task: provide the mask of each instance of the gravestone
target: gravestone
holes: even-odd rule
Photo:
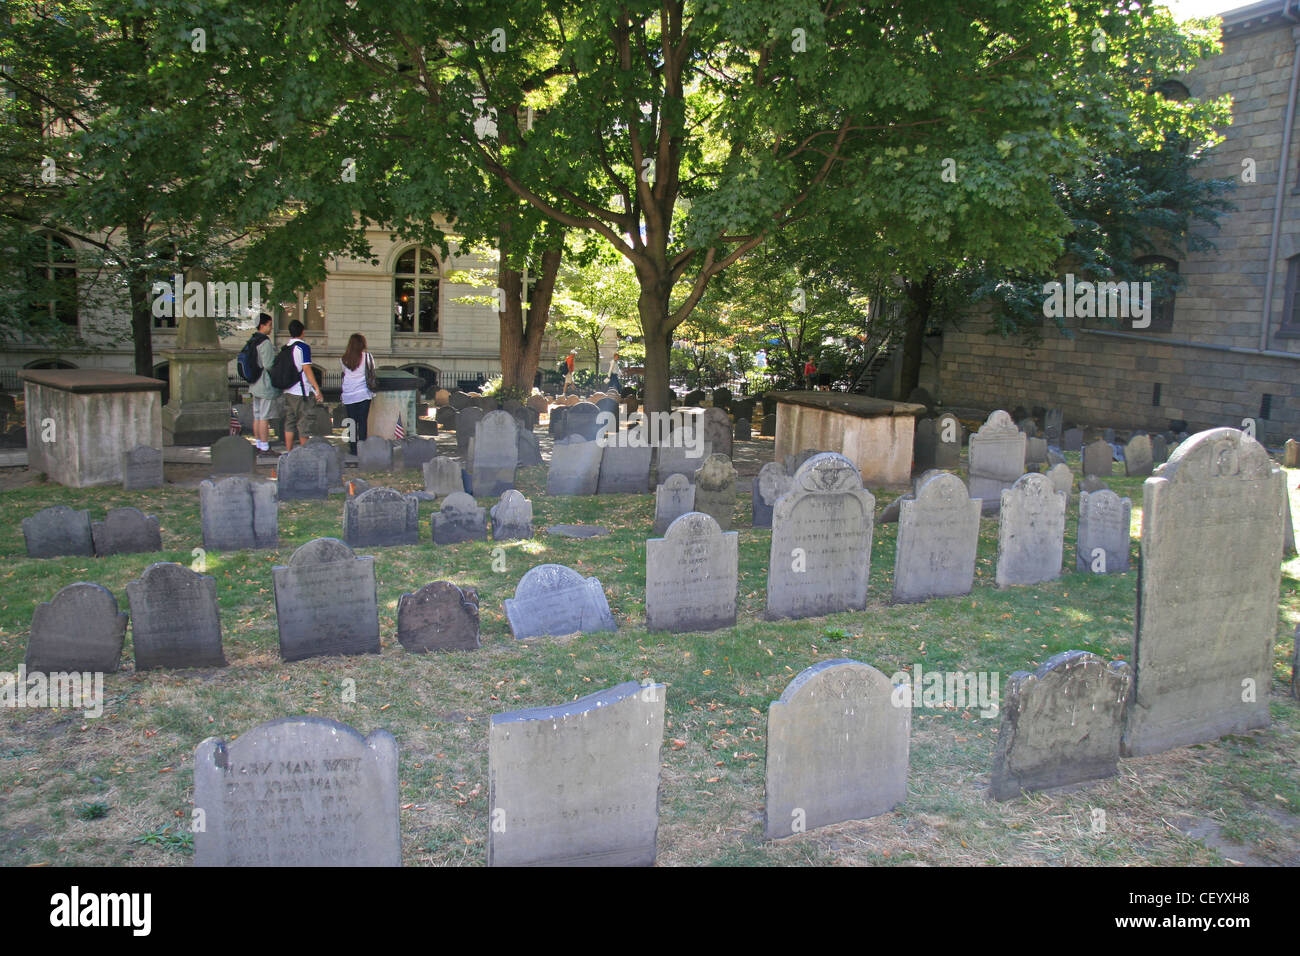
[[[194,865],[223,867],[244,866],[401,866],[401,847],[397,744],[389,732],[379,729],[365,737],[346,724],[318,717],[289,717],[262,723],[230,742],[214,737],[203,740],[194,753],[194,806],[203,810],[205,826],[194,834]]]
[[[503,492],[514,488],[519,458],[518,451],[518,425],[510,413],[503,410],[495,410],[486,414],[476,427],[472,470],[475,493],[481,496],[499,496]]]
[[[541,394],[535,394],[530,396],[526,403],[526,405],[540,415],[546,413],[549,408],[549,403],[546,397]]]
[[[599,405],[586,401],[582,401],[570,407],[563,419],[565,430],[561,437],[577,435],[586,440],[595,441],[605,429],[601,427],[600,410]]]
[[[750,441],[752,437],[752,427],[749,418],[737,418],[735,422],[734,437],[735,441]]]
[[[1129,707],[1122,752],[1138,757],[1267,726],[1282,547],[1284,475],[1260,444],[1236,429],[1217,428],[1189,437],[1144,485],[1139,594],[1133,655],[1135,691]]]
[[[764,835],[769,840],[848,820],[865,819],[888,812],[907,798],[911,708],[894,704],[895,691],[889,678],[868,664],[838,658],[816,664],[794,677],[778,700],[769,705],[767,726]]]
[[[222,648],[222,636],[215,578],[194,572],[181,564],[162,562],[149,565],[138,579],[127,583],[132,636],[136,669],[225,667],[226,663]]]
[[[901,500],[894,572],[893,603],[916,603],[934,598],[968,594],[972,588],[979,532],[981,505],[980,500],[970,498],[965,485],[955,474],[936,472],[920,484],[913,500]]]
[[[724,532],[731,530],[736,502],[736,472],[731,460],[725,455],[715,453],[707,458],[695,475],[695,495],[694,510],[712,516]]]
[[[936,467],[935,462],[936,445],[937,441],[936,420],[932,418],[920,418],[914,426],[913,447],[913,473],[922,472]]]
[[[1044,418],[1044,434],[1049,443],[1056,443],[1061,439],[1064,420],[1062,408],[1051,408],[1046,411]]]
[[[493,539],[498,541],[528,539],[533,537],[532,519],[533,515],[532,502],[517,490],[509,489],[500,495],[500,501],[490,509]]]
[[[571,702],[492,715],[489,733],[489,819],[488,866],[654,865],[656,850],[661,747],[664,729],[665,686],[630,681]]]
[[[719,407],[705,409],[697,426],[703,430],[704,441],[712,448],[712,453],[726,455],[729,459],[732,455],[733,427],[730,417],[724,409]]]
[[[1125,475],[1130,476],[1145,476],[1151,474],[1154,464],[1154,453],[1151,438],[1144,434],[1133,436],[1124,448]]]
[[[1133,676],[1127,662],[1108,662],[1094,654],[1077,650],[1054,655],[1033,673],[1018,671],[1011,675],[1001,710],[1001,721],[991,780],[991,794],[999,801],[1014,799],[1024,791],[1037,791],[1116,775],[1125,708]]]
[[[357,478],[347,480],[345,487],[345,491],[348,496],[356,496],[362,494],[371,488],[371,484],[364,479]]]
[[[104,520],[92,522],[92,538],[96,556],[133,553],[150,553],[162,550],[159,522],[156,516],[146,516],[135,507],[109,509]]]
[[[328,497],[331,486],[330,465],[331,451],[319,446],[300,446],[279,456],[276,473],[276,490],[278,500],[323,499]]]
[[[456,409],[449,405],[438,407],[435,417],[435,420],[439,429],[453,431],[457,431],[458,419],[458,413]]]
[[[690,512],[674,520],[663,538],[651,538],[646,543],[646,630],[651,631],[706,631],[735,625],[738,575],[738,533],[724,532],[709,514]]]
[[[1113,444],[1115,441],[1115,430],[1109,427],[1102,430],[1102,439],[1108,443]]]
[[[767,414],[762,417],[760,425],[760,436],[767,437],[774,437],[776,429],[776,414]]]
[[[252,443],[240,436],[228,435],[218,439],[210,448],[210,458],[213,474],[249,474],[255,470],[256,460],[256,448]]]
[[[332,433],[333,421],[328,407],[319,404],[312,407],[308,414],[308,426],[310,436],[326,437]]]
[[[1289,468],[1300,467],[1300,443],[1293,439],[1287,439],[1283,446],[1283,466]]]
[[[1052,466],[1045,475],[1051,481],[1055,489],[1069,496],[1073,490],[1074,476],[1068,465],[1064,463],[1059,463]]]
[[[434,514],[431,521],[433,543],[443,545],[486,539],[486,509],[478,506],[470,495],[462,491],[450,494],[443,500],[440,511]]]
[[[161,450],[145,445],[141,445],[122,453],[123,490],[140,490],[163,486],[163,456]]]
[[[464,491],[464,483],[459,464],[452,458],[439,456],[426,463],[423,468],[425,492],[441,497]]]
[[[472,405],[472,399],[470,395],[458,389],[450,393],[448,397],[448,404],[454,409],[459,411]]]
[[[1081,492],[1094,492],[1104,490],[1108,487],[1102,479],[1094,475],[1085,475],[1080,482],[1080,486]]]
[[[776,501],[791,488],[791,476],[787,474],[781,463],[769,462],[762,466],[753,480],[752,499],[752,527],[771,527],[773,511]]]
[[[1025,434],[1029,438],[1037,437],[1038,433],[1037,422],[1032,418],[1025,417],[1017,420],[1017,428]]]
[[[663,537],[672,522],[682,515],[695,510],[694,506],[696,491],[695,487],[682,474],[674,474],[665,482],[657,487],[656,494],[654,533],[655,537]]]
[[[817,449],[805,449],[799,452],[786,455],[783,459],[783,464],[787,474],[793,477],[805,462],[819,454],[825,453]]]
[[[999,497],[1002,491],[1011,487],[1025,472],[1026,438],[1005,411],[997,410],[989,415],[983,427],[969,438],[969,455],[970,496],[982,499]]]
[[[462,458],[468,461],[469,444],[475,435],[479,424],[484,416],[484,411],[476,406],[472,406],[464,409],[459,415],[456,432],[457,452]]]
[[[199,486],[202,536],[204,548],[219,551],[232,551],[278,547],[278,504],[275,483],[254,481],[242,476],[232,476],[217,482],[205,480]]]
[[[322,437],[312,437],[304,447],[322,459],[325,464],[326,482],[330,494],[343,493],[342,478],[344,463],[344,455],[342,447],[334,444]]]
[[[422,470],[424,465],[438,455],[437,441],[426,438],[415,437],[406,439],[396,445],[401,457],[401,468],[409,470]]]
[[[919,386],[912,389],[907,398],[907,402],[913,404],[920,404],[926,406],[927,411],[932,411],[936,405],[936,401],[932,394],[923,387]]]
[[[64,586],[50,601],[37,604],[33,615],[25,661],[26,671],[44,673],[69,672],[116,673],[119,665],[128,617],[119,611],[116,599],[112,593],[98,584],[79,582]]]
[[[480,645],[479,595],[473,588],[462,589],[447,581],[437,581],[426,585],[415,592],[402,594],[398,602],[397,636],[399,642],[409,653],[425,653],[431,651],[478,649]]]
[[[1169,453],[1168,442],[1164,434],[1151,435],[1152,456],[1154,464],[1159,464],[1167,460]]]
[[[556,440],[565,436],[565,426],[564,422],[568,410],[566,405],[558,405],[550,410],[550,414],[548,420],[548,433]]]
[[[707,443],[693,443],[685,442],[685,430],[683,430],[683,445],[659,445],[654,448],[656,483],[663,484],[672,475],[681,474],[693,482],[695,474],[705,461],[713,452],[712,446]],[[676,440],[676,433],[672,438]]]
[[[1104,478],[1111,476],[1114,457],[1111,445],[1103,440],[1097,440],[1084,447],[1082,454],[1083,475],[1093,475]]]
[[[724,386],[713,389],[712,402],[715,407],[730,410],[733,398],[731,391]]]
[[[62,556],[92,556],[94,552],[91,523],[88,510],[75,510],[65,505],[46,507],[21,521],[28,558],[46,558]]]
[[[516,434],[518,463],[519,467],[528,467],[543,464],[538,436],[529,428],[520,428]]]
[[[514,597],[505,599],[505,611],[514,637],[519,640],[542,636],[560,636],[578,632],[613,631],[617,628],[599,580],[593,576],[585,579],[577,572],[565,566],[554,564],[542,564],[527,571],[516,588]]]
[[[819,453],[802,464],[793,477],[791,490],[779,499],[774,509],[767,588],[767,614],[769,618],[801,618],[865,607],[874,521],[874,497],[862,487],[860,475],[853,463],[838,453]]]
[[[1025,460],[1026,468],[1037,468],[1046,464],[1048,460],[1048,447],[1045,439],[1037,437],[1027,437]]]
[[[404,494],[391,488],[375,487],[344,499],[343,527],[345,543],[351,548],[419,544],[419,501],[413,496]]]
[[[601,459],[597,488],[597,494],[643,494],[648,491],[653,449],[649,447],[639,448],[611,444],[604,447]]]
[[[380,647],[374,558],[369,556],[356,557],[347,545],[335,538],[320,538],[303,545],[294,552],[288,565],[273,567],[274,596],[282,658],[289,662],[317,656],[380,653]]]
[[[555,442],[548,471],[546,491],[548,495],[591,495],[597,493],[600,467],[603,451],[600,443],[594,440],[586,440],[576,433]]]
[[[1080,452],[1082,448],[1083,438],[1083,430],[1076,427],[1064,431],[1062,435],[1062,450],[1069,452]]]
[[[933,467],[939,469],[955,469],[959,466],[961,451],[965,438],[965,430],[958,418],[951,413],[944,413],[935,420],[935,443]]]
[[[1076,552],[1076,571],[1098,573],[1126,573],[1129,567],[1131,503],[1129,498],[1120,498],[1114,491],[1102,490],[1095,492],[1081,492],[1079,502],[1079,513]]]
[[[1040,583],[1056,579],[1061,574],[1067,496],[1056,489],[1046,476],[1039,474],[1027,474],[1002,493],[999,529],[999,545],[996,574],[997,587]]]
[[[379,436],[371,436],[357,443],[358,471],[363,473],[376,472],[388,472],[394,470],[394,461],[393,444],[389,439]]]

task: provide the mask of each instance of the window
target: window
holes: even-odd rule
[[[32,317],[35,322],[55,321],[74,328],[78,326],[77,272],[75,253],[68,241],[52,232],[40,232],[33,237],[28,259],[28,284]]]
[[[413,247],[398,257],[394,275],[394,332],[399,333],[431,334],[439,332],[439,269],[437,257],[427,248]]]
[[[1150,256],[1137,260],[1136,264],[1140,271],[1140,282],[1151,282],[1150,324],[1144,328],[1135,328],[1135,331],[1150,333],[1168,333],[1172,331],[1176,291],[1179,268],[1175,260],[1159,256]],[[1128,328],[1133,328],[1132,319],[1127,322]]]
[[[1286,286],[1282,319],[1279,331],[1291,335],[1300,336],[1300,295],[1296,294],[1300,291],[1300,253],[1287,259]]]

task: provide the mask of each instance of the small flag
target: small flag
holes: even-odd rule
[[[404,441],[404,429],[402,423],[400,413],[394,428],[394,437],[396,441]]]
[[[237,407],[232,405],[230,421],[230,435],[239,435],[242,430]]]

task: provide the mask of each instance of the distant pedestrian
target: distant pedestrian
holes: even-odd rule
[[[806,387],[810,390],[814,389],[816,382],[817,368],[813,360],[809,358],[804,367],[804,375],[806,383]]]
[[[269,452],[269,423],[273,403],[282,393],[271,384],[270,370],[275,358],[275,350],[270,337],[273,321],[270,315],[263,313],[259,316],[257,330],[249,342],[256,340],[255,348],[261,374],[249,389],[252,398],[253,430],[257,451]]]
[[[620,376],[622,368],[619,359],[620,353],[615,352],[609,364],[608,371],[608,387],[621,392]]]
[[[351,454],[357,454],[357,442],[366,440],[368,436],[367,426],[370,407],[375,394],[375,372],[373,358],[367,350],[367,344],[364,336],[354,332],[350,337],[341,361],[343,374],[341,400],[345,408],[346,416],[354,423],[349,448]]]
[[[565,371],[564,385],[562,395],[567,395],[570,386],[574,386],[576,394],[576,387],[574,384],[574,379],[576,359],[576,350],[571,350],[564,361]]]
[[[286,347],[292,349],[293,362],[297,373],[297,381],[284,389],[286,451],[293,451],[295,433],[300,439],[299,444],[305,446],[309,438],[311,413],[317,403],[324,400],[313,370],[310,345],[301,338],[306,326],[299,320],[293,319],[288,328],[290,339]]]

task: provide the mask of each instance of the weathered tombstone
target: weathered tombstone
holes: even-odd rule
[[[348,496],[358,496],[369,490],[371,486],[369,482],[364,479],[358,478],[354,478],[348,480],[345,484],[345,491]]]
[[[398,444],[396,451],[401,453],[401,468],[409,470],[422,470],[424,465],[438,455],[437,441],[426,438],[415,437],[406,439]],[[395,451],[395,465],[397,455]]]
[[[683,396],[682,405],[690,407],[699,407],[708,395],[703,389],[694,389]]]
[[[913,472],[918,473],[935,468],[935,457],[937,437],[936,420],[932,418],[922,418],[917,420],[914,427],[913,448]]]
[[[710,515],[691,511],[673,521],[664,537],[648,539],[646,546],[646,630],[651,631],[706,631],[735,625],[738,576],[738,533],[724,532]]]
[[[554,443],[551,460],[547,476],[547,495],[591,495],[597,493],[603,449],[600,442],[583,439],[579,434],[572,434]]]
[[[597,487],[597,494],[623,494],[627,493],[642,494],[648,490],[653,451],[651,447],[637,447],[609,444],[603,447]]]
[[[437,581],[426,585],[415,592],[402,594],[398,602],[397,636],[400,644],[410,653],[425,653],[431,651],[478,649],[480,645],[479,595],[473,588],[462,589],[447,581]]]
[[[702,428],[705,442],[710,445],[714,454],[722,454],[730,458],[732,453],[733,429],[730,417],[725,410],[719,407],[704,409],[698,428]]]
[[[1140,434],[1132,437],[1124,448],[1125,475],[1130,476],[1145,476],[1151,474],[1154,464],[1154,453],[1150,437],[1144,434]]]
[[[145,445],[141,445],[122,453],[123,490],[140,490],[163,486],[163,456],[161,450]]]
[[[1167,460],[1169,452],[1168,446],[1168,442],[1164,434],[1151,435],[1152,456],[1154,464],[1159,464]]]
[[[937,471],[921,484],[912,500],[901,500],[893,588],[893,603],[916,603],[934,598],[968,594],[972,589],[980,523],[981,500],[970,498],[965,485],[957,475]]]
[[[1046,474],[1056,490],[1064,493],[1068,496],[1073,492],[1074,474],[1066,463],[1059,463],[1052,466]]]
[[[570,407],[563,419],[565,430],[561,437],[577,435],[586,440],[595,441],[604,430],[601,425],[600,413],[601,409],[594,403],[583,401]]]
[[[550,414],[548,420],[548,433],[556,440],[565,437],[565,419],[568,409],[566,405],[558,405],[550,409]]]
[[[844,658],[816,663],[792,679],[780,699],[769,704],[766,748],[765,837],[772,840],[847,820],[864,819],[886,813],[907,798],[911,707],[895,705],[895,688],[884,674],[866,664]]]
[[[1026,468],[1035,468],[1045,465],[1048,460],[1048,447],[1045,439],[1037,437],[1027,437],[1026,442],[1025,460]]]
[[[654,533],[656,537],[663,537],[671,523],[684,514],[694,511],[696,488],[682,474],[674,474],[656,488],[656,499]]]
[[[388,472],[394,470],[394,460],[393,443],[387,438],[373,435],[357,443],[358,470],[363,473],[374,472]]]
[[[1083,430],[1077,427],[1065,430],[1062,434],[1062,450],[1069,452],[1078,452],[1082,450],[1083,436]]]
[[[470,395],[458,389],[450,393],[448,397],[448,402],[451,407],[459,411],[472,405],[472,399]]]
[[[662,484],[673,474],[683,474],[690,482],[702,464],[713,452],[712,446],[705,442],[694,444],[684,442],[681,446],[671,445],[660,445],[654,448],[655,471],[657,483]],[[689,424],[687,428],[695,427]]]
[[[1114,444],[1115,440],[1115,430],[1109,427],[1102,430],[1102,440],[1106,441],[1107,443]]]
[[[776,414],[766,414],[761,418],[760,429],[760,436],[767,437],[771,437],[775,436],[776,426]]]
[[[438,407],[435,417],[435,420],[439,428],[445,430],[456,431],[458,423],[458,413],[456,409],[449,405]]]
[[[28,558],[46,558],[62,556],[92,556],[94,552],[91,523],[88,510],[75,510],[65,505],[46,507],[21,521]]]
[[[180,564],[162,562],[149,565],[138,579],[127,583],[136,671],[157,668],[222,667],[226,665],[222,647],[222,634],[214,577],[199,574]]]
[[[1025,472],[1026,438],[1005,411],[996,410],[990,414],[982,428],[969,437],[969,455],[970,496],[982,499],[999,497],[1002,491],[1011,487]]]
[[[786,455],[783,459],[783,464],[787,474],[793,477],[805,462],[819,454],[825,453],[817,449],[805,449],[799,452]]]
[[[323,499],[328,497],[331,486],[330,477],[330,452],[319,446],[308,445],[296,448],[279,456],[276,473],[276,489],[278,500]]]
[[[108,510],[104,520],[92,522],[92,538],[96,556],[133,553],[150,553],[162,550],[159,522],[156,516],[147,516],[136,508],[127,507]]]
[[[326,478],[326,483],[331,494],[343,492],[342,479],[344,464],[344,455],[342,447],[334,444],[322,437],[311,437],[304,447],[310,450],[324,461]]]
[[[1017,421],[1017,428],[1025,434],[1029,438],[1038,437],[1038,431],[1037,422],[1032,418],[1023,418]]]
[[[1001,709],[1001,722],[991,781],[992,797],[1001,801],[1016,798],[1024,791],[1034,791],[1114,776],[1117,770],[1125,705],[1132,683],[1132,674],[1127,662],[1108,662],[1093,653],[1069,651],[1054,655],[1034,672],[1019,671],[1012,673]]]
[[[712,516],[724,532],[731,530],[736,502],[736,472],[731,460],[725,455],[715,453],[707,458],[695,475],[695,495],[694,510]]]
[[[1076,554],[1076,570],[1097,573],[1126,573],[1129,568],[1131,501],[1128,497],[1122,499],[1113,491],[1103,490],[1095,492],[1081,492],[1079,500],[1079,512]]]
[[[1283,530],[1283,558],[1285,559],[1296,554],[1295,537],[1290,496],[1290,492],[1287,488],[1284,479],[1283,506],[1284,525]]]
[[[489,734],[489,866],[558,865],[653,865],[656,853],[660,751],[664,730],[665,686],[659,683],[643,685],[630,681],[568,703],[492,715]]]
[[[713,389],[712,402],[715,407],[730,410],[733,398],[731,391],[724,386]]]
[[[617,628],[599,580],[593,576],[585,579],[577,572],[563,565],[545,564],[530,569],[521,579],[513,597],[505,600],[505,610],[514,638],[521,639],[543,636],[560,636],[578,632],[613,631]]]
[[[212,471],[216,474],[247,474],[255,471],[256,461],[256,450],[253,444],[240,436],[228,435],[218,439],[210,448],[210,456]]]
[[[470,495],[462,491],[450,494],[443,500],[440,511],[434,514],[431,521],[433,543],[442,545],[486,539],[486,509],[478,506]]]
[[[344,540],[350,548],[415,544],[419,543],[419,501],[413,496],[404,494],[391,488],[375,487],[345,498],[343,518]]]
[[[1128,707],[1123,752],[1138,757],[1267,726],[1282,547],[1284,476],[1261,445],[1236,429],[1217,428],[1189,437],[1145,484],[1136,629],[1133,654],[1135,691]]]
[[[1002,493],[999,530],[999,545],[996,576],[997,587],[1038,583],[1056,579],[1061,574],[1067,496],[1056,489],[1046,476],[1039,474],[1027,474]]]
[[[365,737],[346,724],[317,717],[288,717],[261,724],[228,743],[214,736],[201,742],[194,754],[194,806],[203,811],[205,826],[194,833],[195,866],[401,866],[401,847],[397,744],[389,732],[379,729]]]
[[[943,413],[935,421],[935,442],[933,467],[939,469],[956,469],[960,462],[961,449],[965,438],[965,430],[958,418],[951,413]]]
[[[118,670],[127,624],[127,614],[119,612],[116,597],[99,584],[79,582],[65,586],[49,601],[38,604],[33,615],[25,661],[26,671],[44,673],[73,672],[114,673]]]
[[[1283,466],[1289,468],[1300,467],[1300,443],[1293,439],[1287,439],[1283,446]]]
[[[1088,475],[1093,475],[1104,478],[1111,476],[1114,457],[1111,445],[1103,440],[1097,440],[1084,447],[1082,454],[1083,474]]]
[[[274,594],[281,654],[285,661],[294,661],[317,656],[379,653],[380,647],[374,558],[370,556],[357,557],[343,542],[333,538],[320,538],[304,544],[295,551],[288,565],[273,567]]]
[[[475,493],[481,496],[498,496],[503,492],[514,488],[516,472],[519,463],[518,446],[518,425],[510,413],[503,410],[496,410],[486,414],[476,426],[472,470]]]
[[[1080,482],[1080,486],[1081,492],[1095,492],[1108,489],[1106,484],[1100,477],[1093,475],[1085,475]]]
[[[538,436],[529,428],[520,428],[516,434],[518,463],[519,467],[528,467],[543,464]]]
[[[275,483],[254,481],[241,476],[231,476],[216,483],[206,480],[200,483],[200,512],[204,547],[215,551],[230,551],[278,547],[278,505]]]
[[[774,510],[767,590],[767,615],[771,618],[801,618],[865,607],[870,564],[874,517],[874,497],[862,487],[860,474],[850,460],[836,453],[821,453],[807,460],[794,475],[791,490],[779,499]]]
[[[310,436],[326,437],[330,435],[334,426],[329,410],[326,406],[318,404],[312,407],[308,415],[308,426]]]
[[[539,414],[545,414],[549,408],[549,403],[545,396],[541,394],[535,394],[530,396],[525,404]]]
[[[735,420],[734,433],[734,439],[737,441],[750,441],[752,437],[752,427],[749,418],[738,418]]]
[[[476,433],[478,425],[484,415],[484,411],[476,406],[470,406],[460,412],[457,425],[456,436],[458,454],[467,460],[469,445]]]
[[[1063,424],[1063,410],[1059,407],[1046,410],[1044,418],[1044,434],[1049,443],[1055,443],[1061,440]]]
[[[782,464],[775,462],[768,462],[761,467],[757,476],[753,478],[752,501],[752,527],[771,527],[773,511],[776,501],[791,488],[791,478],[786,472]]]
[[[532,519],[533,515],[532,502],[517,490],[509,489],[500,495],[500,501],[490,508],[493,541],[528,539],[533,537]]]
[[[459,463],[450,457],[439,456],[426,463],[423,467],[425,492],[441,497],[464,491],[464,484]]]

